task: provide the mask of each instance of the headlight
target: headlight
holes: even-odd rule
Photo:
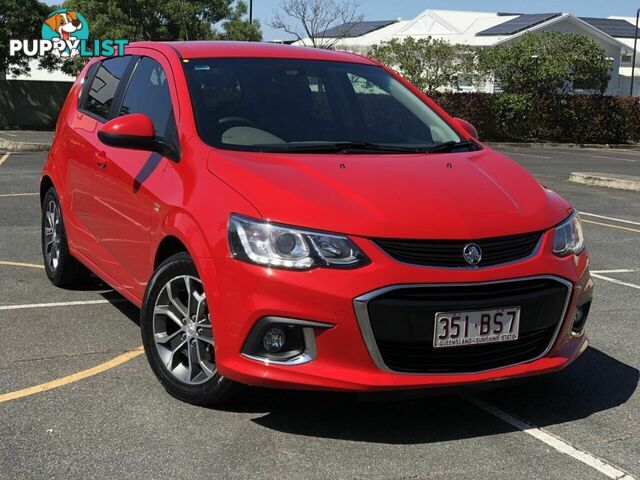
[[[580,254],[584,249],[584,236],[580,218],[575,210],[566,220],[556,227],[553,248],[553,253],[558,256],[566,256],[572,254]]]
[[[352,268],[368,264],[369,260],[347,236],[305,230],[242,217],[237,215],[232,215],[229,221],[228,230],[230,250],[235,258],[265,266],[304,270],[316,267]]]

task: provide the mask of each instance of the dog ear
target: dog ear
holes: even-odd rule
[[[67,15],[74,21],[78,20],[77,15],[78,14],[74,11],[67,11]]]
[[[58,30],[60,26],[60,14],[57,13],[50,16],[45,20],[45,24],[49,26],[54,32],[58,33]]]

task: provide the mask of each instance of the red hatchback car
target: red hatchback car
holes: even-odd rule
[[[93,272],[141,309],[141,329],[146,355],[154,372],[170,394],[193,404],[212,405],[229,399],[241,384],[269,387],[361,391],[426,388],[500,380],[555,371],[571,363],[587,346],[584,327],[593,294],[580,219],[569,203],[540,184],[522,167],[479,142],[471,124],[451,117],[416,88],[379,63],[351,54],[279,45],[215,42],[130,44],[124,56],[94,60],[80,73],[61,111],[41,182],[43,255],[47,274],[55,285],[77,284]]]

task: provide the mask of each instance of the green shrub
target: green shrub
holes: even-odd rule
[[[620,144],[640,141],[640,99],[631,97],[615,97],[592,95],[551,96],[541,97],[525,94],[449,93],[436,93],[432,98],[452,115],[469,121],[476,126],[482,141],[529,141],[610,144]]]

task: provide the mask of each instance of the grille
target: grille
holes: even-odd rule
[[[540,356],[546,351],[553,339],[563,313],[568,293],[566,285],[555,280],[544,278],[483,285],[434,286],[402,288],[388,292],[369,301],[366,306],[375,342],[385,365],[393,371],[413,373],[467,373],[499,368],[531,360]],[[520,305],[521,313],[518,341],[433,349],[433,335],[436,312],[492,309]]]
[[[534,251],[541,238],[542,232],[535,232],[510,236],[473,240],[429,240],[377,239],[373,240],[378,246],[394,259],[406,263],[424,266],[443,267],[469,267],[463,256],[463,247],[469,243],[476,243],[482,250],[482,258],[477,267],[483,267],[516,261],[530,256]]]

